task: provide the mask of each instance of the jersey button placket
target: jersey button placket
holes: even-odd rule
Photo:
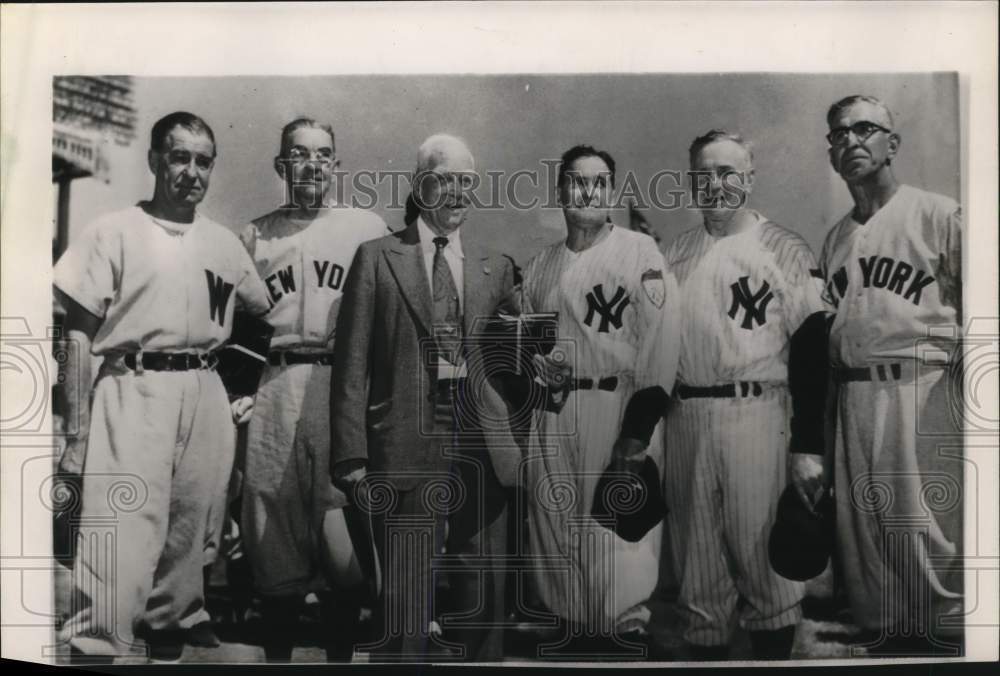
[[[859,279],[855,296],[855,302],[848,305],[849,316],[865,316],[866,308],[866,299],[863,281]],[[867,225],[859,225],[856,232],[856,244],[854,248],[853,260],[856,264],[859,259],[867,257],[866,245],[866,237],[868,230]],[[857,363],[864,360],[862,352],[863,341],[859,339],[861,335],[857,328],[850,334],[853,345],[852,362]],[[864,322],[851,322],[856,327],[864,326]]]

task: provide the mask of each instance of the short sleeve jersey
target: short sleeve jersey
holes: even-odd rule
[[[117,351],[207,351],[221,346],[230,336],[234,309],[237,305],[258,316],[267,310],[266,293],[249,256],[234,233],[200,214],[188,225],[153,218],[139,205],[103,216],[86,227],[58,261],[53,275],[56,287],[102,321],[93,341],[92,352],[99,355]]]
[[[267,289],[270,309],[265,319],[275,327],[271,348],[322,347],[332,350],[337,318],[348,270],[358,247],[363,242],[387,235],[389,231],[382,219],[374,213],[354,208],[336,207],[327,209],[313,221],[290,218],[286,210],[278,209],[253,221],[242,230],[241,238],[254,259],[257,270]]]
[[[725,237],[714,237],[702,226],[683,233],[665,251],[666,262],[679,281],[681,299],[680,324],[681,339],[679,381],[690,386],[710,386],[738,381],[785,382],[787,378],[787,356],[790,337],[808,316],[823,309],[821,275],[811,250],[800,236],[752,212],[755,220],[741,231]]]
[[[826,284],[824,297],[837,311],[831,330],[831,359],[837,366],[862,367],[878,361],[915,358],[918,345],[925,344],[950,354],[958,339],[961,320],[961,294],[962,217],[959,205],[949,198],[902,184],[886,204],[864,224],[857,223],[849,212],[828,234],[823,249],[821,264]]]
[[[599,378],[618,375],[632,377],[636,389],[660,385],[668,392],[672,390],[676,372],[678,345],[675,320],[678,295],[674,277],[668,272],[654,240],[648,235],[613,226],[605,237],[583,252],[573,252],[562,242],[547,247],[531,260],[524,271],[523,293],[528,312],[559,312],[558,338],[566,344],[575,376]]]

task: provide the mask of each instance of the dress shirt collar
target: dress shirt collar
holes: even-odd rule
[[[432,256],[436,251],[436,246],[432,240],[437,236],[422,219],[419,215],[416,221],[421,248],[424,255]],[[462,250],[460,232],[461,226],[447,236],[449,240],[449,244],[445,247],[445,251],[450,251],[460,259],[464,259],[464,254]]]

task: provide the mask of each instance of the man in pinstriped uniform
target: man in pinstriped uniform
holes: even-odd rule
[[[726,659],[732,622],[740,597],[739,624],[750,633],[755,659],[780,659],[789,657],[804,591],[803,583],[784,579],[770,568],[766,543],[774,519],[778,498],[785,485],[789,445],[788,351],[790,338],[808,316],[823,310],[821,282],[813,254],[803,239],[745,206],[754,178],[750,147],[740,136],[715,129],[695,139],[690,148],[692,194],[705,224],[681,235],[666,250],[665,257],[681,288],[681,341],[678,383],[668,411],[665,429],[665,467],[670,549],[680,582],[679,603],[685,621],[684,638],[694,659]],[[808,453],[822,453],[822,448],[791,448]]]
[[[653,238],[613,224],[609,217],[615,182],[615,162],[609,153],[579,144],[562,155],[558,177],[558,197],[567,223],[567,238],[542,250],[524,269],[524,307],[532,312],[558,312],[558,338],[569,351],[538,358],[556,404],[535,412],[525,477],[528,500],[530,550],[533,556],[551,563],[533,570],[534,585],[547,608],[566,622],[572,638],[598,635],[606,639],[643,633],[650,614],[645,603],[657,582],[662,527],[657,526],[635,543],[601,528],[591,516],[598,481],[611,460],[640,462],[647,456],[660,463],[662,435],[656,431],[677,369],[677,287]],[[561,381],[549,375],[561,368],[567,369]]]

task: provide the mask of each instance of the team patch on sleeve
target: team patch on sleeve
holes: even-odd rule
[[[642,273],[641,278],[643,288],[646,295],[653,304],[658,308],[662,308],[665,300],[665,285],[662,270],[656,269],[649,269]]]

